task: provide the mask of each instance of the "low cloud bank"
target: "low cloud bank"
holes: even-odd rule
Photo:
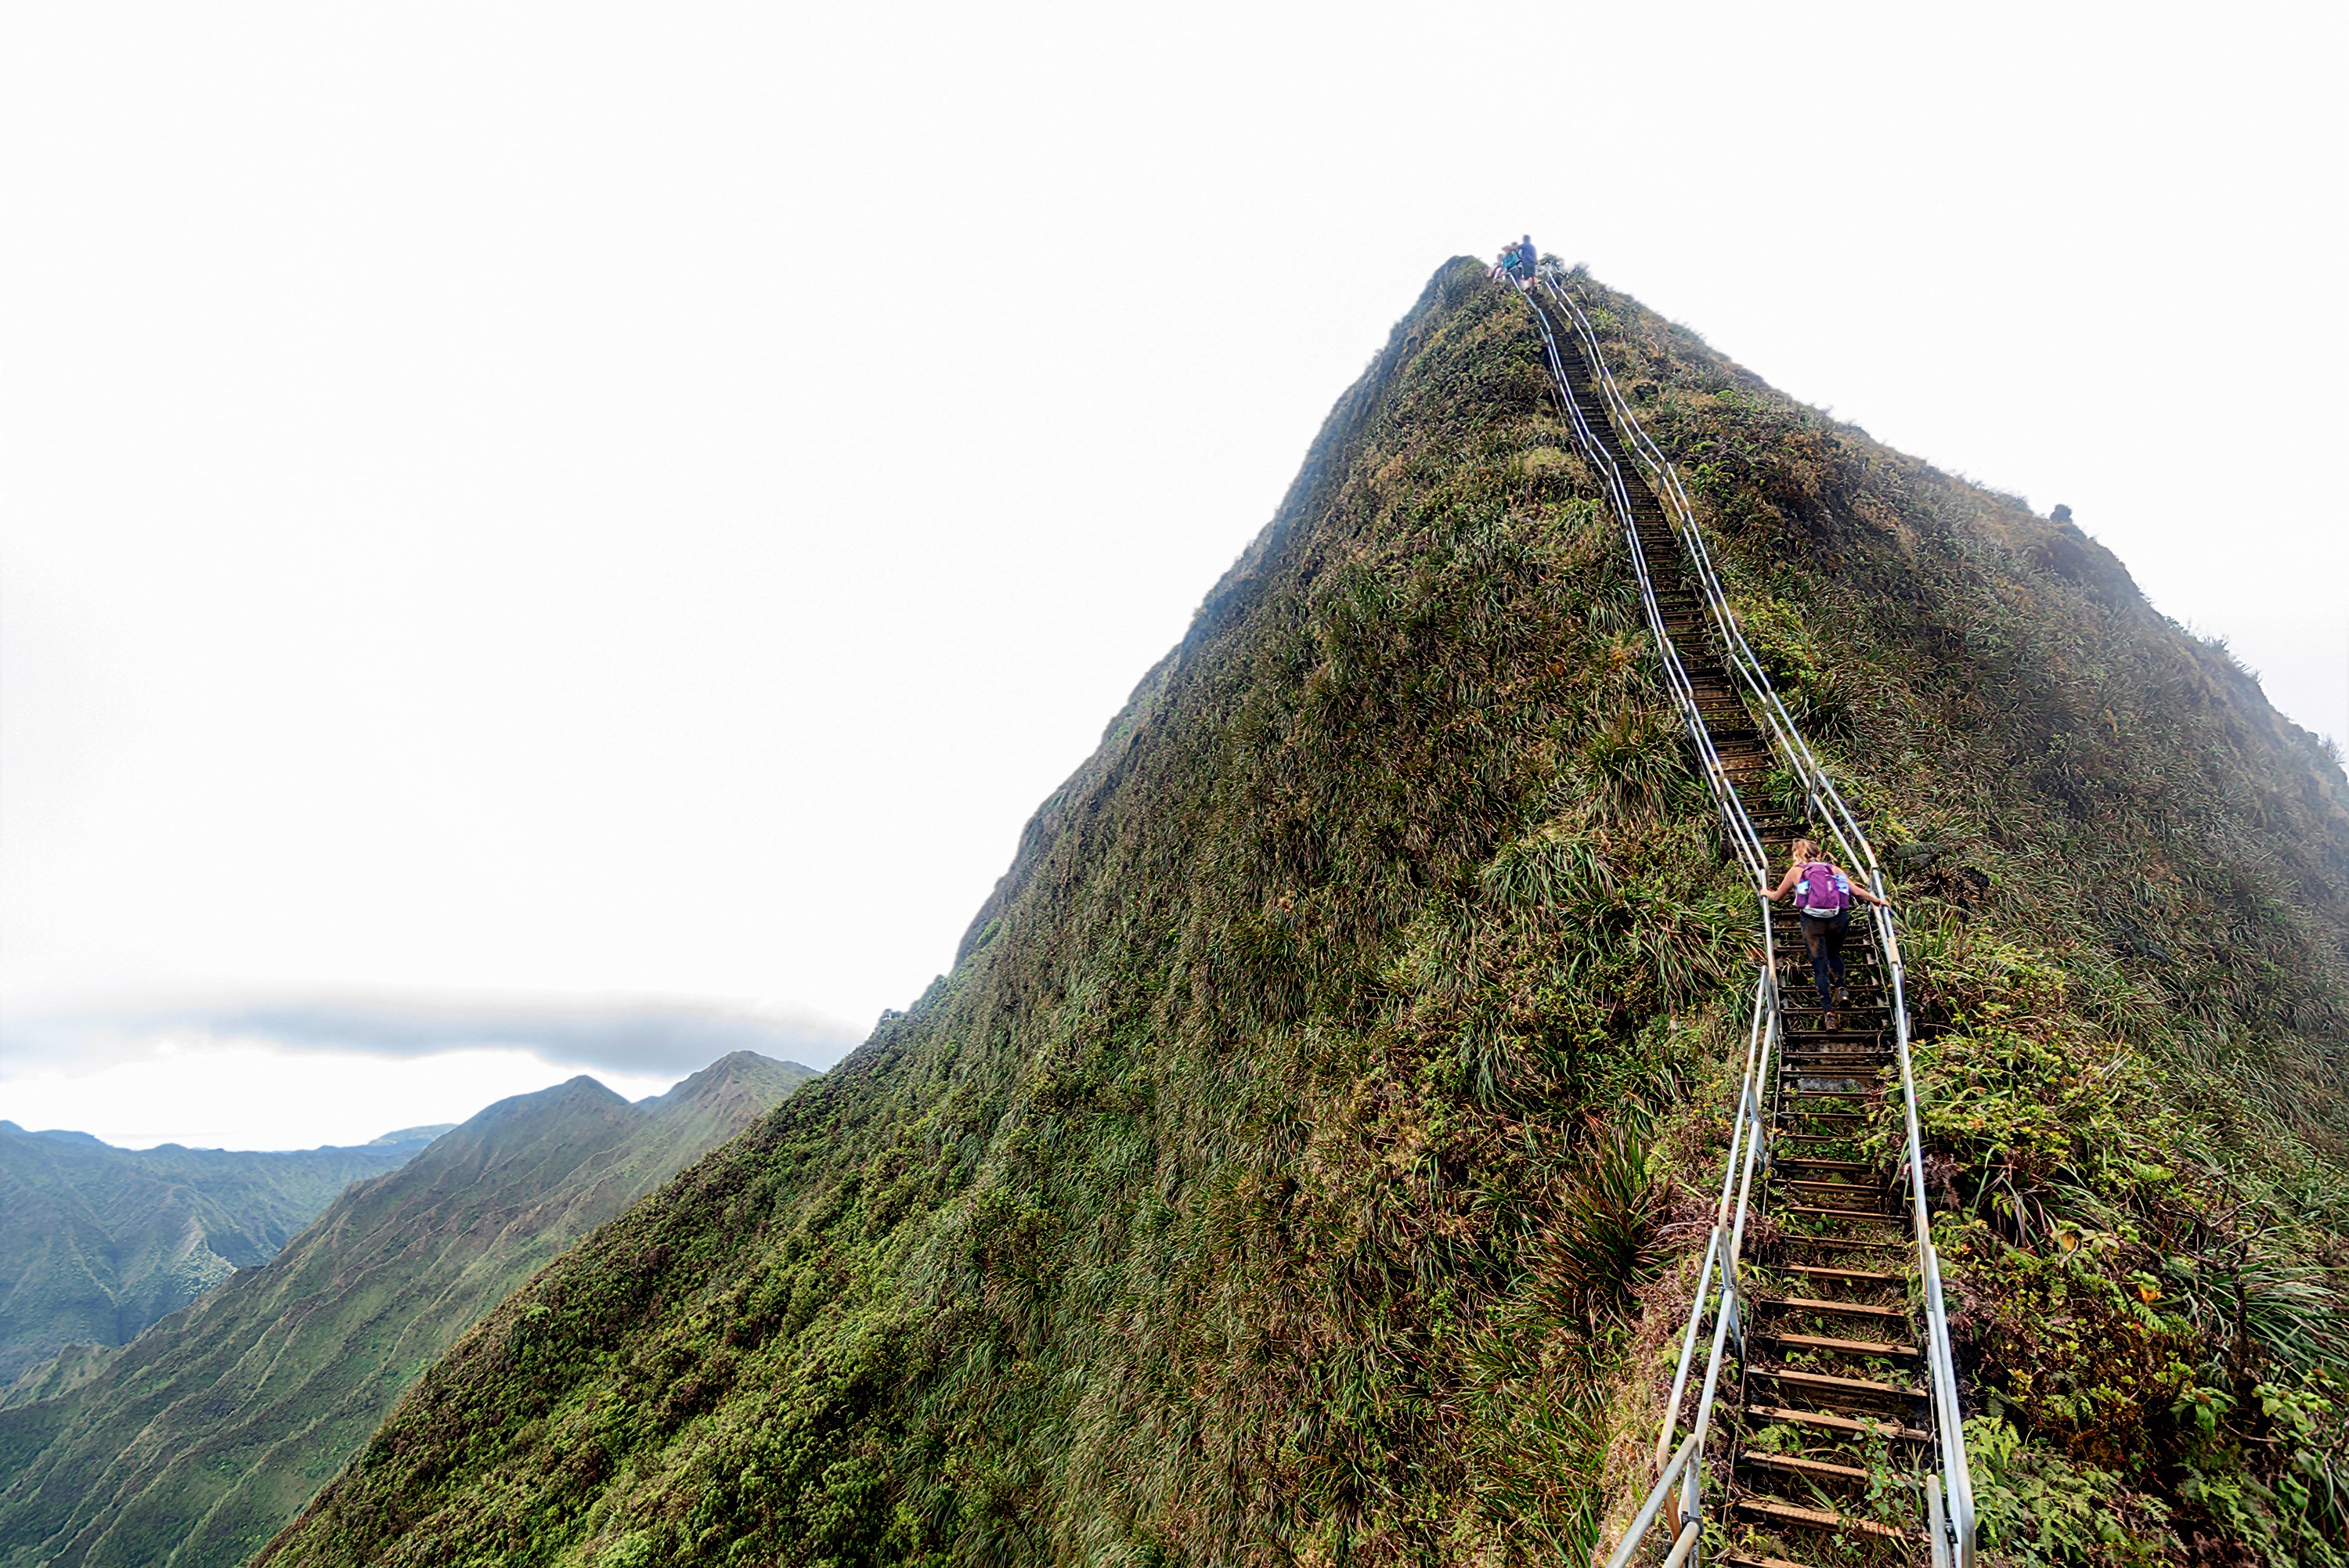
[[[864,1031],[805,1009],[739,1007],[658,1002],[481,1004],[478,1002],[359,998],[250,1000],[15,1012],[0,1019],[0,1070],[8,1076],[94,1068],[148,1055],[161,1036],[199,1036],[216,1042],[247,1041],[295,1051],[355,1052],[376,1057],[411,1057],[471,1048],[519,1047],[554,1060],[623,1075],[681,1077],[733,1050],[746,1050],[821,1069],[833,1066],[862,1039]]]

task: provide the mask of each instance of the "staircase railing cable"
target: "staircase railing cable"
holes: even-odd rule
[[[1589,425],[1575,397],[1558,345],[1539,299],[1526,289],[1557,392],[1584,452],[1601,479],[1623,531],[1644,613],[1672,696],[1692,738],[1723,821],[1723,834],[1749,874],[1757,901],[1761,945],[1745,1058],[1735,1103],[1722,1190],[1682,1344],[1667,1417],[1657,1445],[1658,1479],[1608,1566],[1620,1568],[1654,1523],[1676,1480],[1681,1491],[1664,1568],[1681,1568],[1701,1538],[1702,1468],[1707,1437],[1730,1336],[1744,1339],[1737,1268],[1756,1168],[1765,1157],[1765,1086],[1781,1035],[1774,937],[1767,899],[1769,864],[1766,848],[1712,740],[1694,686],[1676,649],[1653,584],[1626,475]],[[1706,1306],[1715,1299],[1713,1345],[1693,1424],[1678,1450],[1670,1450]]]
[[[1821,820],[1847,865],[1864,868],[1872,892],[1884,896],[1882,872],[1865,833],[1782,703],[1759,659],[1747,643],[1675,469],[1654,446],[1616,384],[1586,313],[1547,263],[1527,292],[1549,297],[1572,323],[1610,418],[1671,512],[1690,565],[1698,580],[1713,630],[1754,709],[1758,710],[1775,753],[1801,786],[1812,817]],[[1897,1056],[1900,1075],[1907,1149],[1905,1168],[1924,1318],[1939,1472],[1927,1487],[1929,1535],[1936,1567],[1973,1568],[1975,1508],[1937,1252],[1931,1240],[1898,928],[1889,910],[1871,906],[1868,913],[1887,967]],[[1545,311],[1534,312],[1568,407],[1574,406]],[[1601,465],[1628,517],[1628,485],[1610,459]],[[1671,1438],[1683,1381],[1676,1381],[1659,1453]],[[1627,1534],[1609,1568],[1621,1568],[1646,1526]],[[1643,595],[1653,604],[1644,557],[1632,541]],[[1733,1277],[1744,1203],[1743,1191],[1728,1261]],[[1716,1375],[1723,1336],[1717,1326],[1708,1391]],[[1724,1320],[1734,1311],[1734,1284],[1724,1279]],[[1753,1078],[1741,1092],[1740,1123],[1747,1099],[1759,1107]],[[1598,445],[1575,409],[1578,432],[1587,449]],[[1660,645],[1670,648],[1660,614],[1651,613]],[[1704,1299],[1702,1284],[1692,1310],[1689,1345]],[[1759,1122],[1746,1154],[1761,1140]],[[1698,1464],[1693,1455],[1687,1465],[1692,1479]],[[1689,701],[1692,727],[1702,725]],[[1675,670],[1680,665],[1675,654],[1668,661]],[[1710,1275],[1713,1252],[1708,1248],[1707,1274]],[[1767,887],[1766,858],[1761,885]]]

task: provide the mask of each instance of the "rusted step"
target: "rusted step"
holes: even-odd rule
[[[1779,1166],[1840,1170],[1872,1174],[1878,1169],[1867,1162],[1806,1156],[1791,1156],[1779,1159],[1775,1162]]]
[[[1810,1565],[1786,1559],[1764,1555],[1753,1555],[1733,1549],[1724,1553],[1721,1561],[1735,1568],[1810,1568]]]
[[[1739,1498],[1733,1504],[1739,1513],[1783,1525],[1841,1532],[1857,1532],[1883,1539],[1908,1541],[1920,1538],[1915,1532],[1822,1511],[1754,1498]]]

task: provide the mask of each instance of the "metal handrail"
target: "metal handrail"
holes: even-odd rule
[[[1552,269],[1544,266],[1535,284],[1560,305],[1574,325],[1610,416],[1671,511],[1722,646],[1761,715],[1777,754],[1795,774],[1847,864],[1864,865],[1870,891],[1883,897],[1883,876],[1867,836],[1786,710],[1745,638],[1675,469],[1651,442],[1615,382],[1588,317]],[[1903,1101],[1906,1171],[1924,1314],[1940,1484],[1927,1488],[1934,1563],[1973,1568],[1975,1510],[1938,1257],[1930,1234],[1905,993],[1905,974],[1895,921],[1880,905],[1868,913],[1886,962]],[[1706,1260],[1659,1450],[1670,1440],[1720,1239],[1718,1223]],[[1727,1321],[1734,1310],[1734,1270],[1738,1250],[1733,1238],[1723,1269],[1722,1324],[1716,1326],[1714,1363],[1707,1377],[1708,1400]],[[1543,311],[1534,311],[1563,388],[1564,373]],[[1633,555],[1644,594],[1652,602],[1644,558],[1633,531]],[[1658,614],[1651,618],[1661,646],[1671,647]],[[1626,488],[1610,459],[1604,464],[1616,491]],[[1587,446],[1596,446],[1576,408],[1576,425]],[[1687,707],[1694,733],[1704,735],[1692,699]],[[1746,1145],[1749,1170],[1760,1133]],[[1618,1553],[1624,1556],[1636,1541],[1629,1537]],[[1733,1134],[1731,1169],[1735,1167],[1737,1140]],[[1761,884],[1767,897],[1766,859]],[[1701,1404],[1699,1434],[1707,1411]]]
[[[1581,447],[1602,479],[1623,530],[1644,612],[1673,698],[1691,736],[1723,820],[1724,834],[1754,881],[1762,947],[1744,1066],[1738,1090],[1722,1191],[1655,1454],[1660,1478],[1609,1562],[1609,1568],[1621,1568],[1654,1523],[1664,1497],[1676,1476],[1682,1483],[1674,1539],[1662,1568],[1679,1568],[1701,1540],[1701,1500],[1703,1454],[1728,1337],[1734,1331],[1743,1342],[1737,1277],[1754,1171],[1762,1159],[1766,1132],[1763,1091],[1779,1035],[1774,933],[1770,917],[1767,851],[1713,745],[1690,678],[1663,618],[1639,531],[1628,480],[1575,401],[1556,337],[1530,289],[1523,283],[1558,393]],[[1676,1457],[1666,1461],[1708,1301],[1715,1301],[1713,1339],[1694,1421]]]
[[[1754,879],[1756,888],[1767,887],[1767,853],[1712,743],[1695,699],[1694,689],[1666,628],[1639,536],[1628,483],[1610,454],[1591,430],[1568,389],[1569,384],[1557,345],[1544,314],[1537,307],[1532,311],[1563,403],[1580,444],[1600,475],[1623,527],[1640,595],[1643,611],[1658,647],[1671,696],[1696,742],[1702,765],[1724,822],[1725,834]]]

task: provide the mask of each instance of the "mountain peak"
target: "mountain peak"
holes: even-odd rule
[[[793,1063],[786,1063],[747,1050],[737,1050],[679,1081],[666,1092],[636,1102],[638,1108],[656,1114],[672,1114],[686,1107],[746,1090],[769,1099],[777,1098],[815,1076],[813,1070]]]
[[[0,1119],[0,1132],[13,1133],[19,1136],[44,1139],[87,1147],[113,1148],[95,1136],[84,1131],[54,1129],[50,1130],[29,1130],[10,1120]]]

